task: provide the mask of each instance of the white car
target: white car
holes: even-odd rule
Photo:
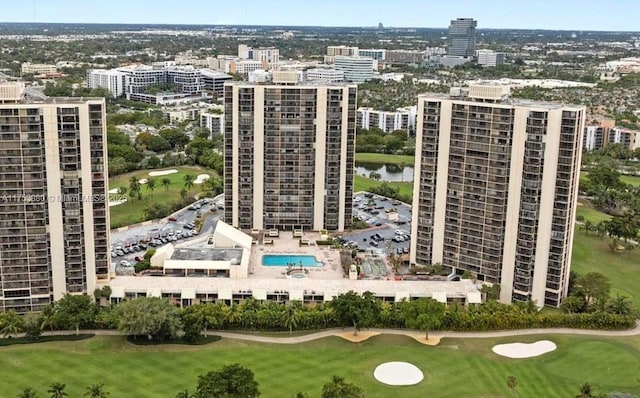
[[[356,202],[356,203],[361,201],[361,198],[359,197],[354,197],[353,201]]]
[[[129,267],[131,265],[129,261],[125,260],[121,260],[123,261],[120,261],[120,266],[127,267]]]
[[[404,235],[405,233],[405,231],[401,230],[395,230],[395,234],[398,235]]]

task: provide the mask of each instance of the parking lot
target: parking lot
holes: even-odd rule
[[[411,209],[409,205],[395,200],[368,193],[359,193],[355,195],[353,213],[354,217],[371,225],[370,229],[357,231],[343,236],[347,244],[353,241],[350,245],[361,250],[371,249],[375,253],[383,255],[390,254],[408,254],[410,243]]]
[[[112,270],[118,273],[133,273],[133,265],[142,258],[147,249],[160,247],[168,243],[174,243],[187,240],[199,235],[195,228],[195,220],[199,217],[206,219],[201,229],[200,234],[212,233],[216,221],[223,215],[224,209],[221,198],[216,200],[210,199],[201,199],[190,206],[179,211],[172,216],[161,221],[124,230],[111,232],[111,250]],[[212,208],[217,208],[215,213],[210,212]]]

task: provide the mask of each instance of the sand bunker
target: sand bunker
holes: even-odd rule
[[[336,335],[342,338],[351,342],[357,343],[365,341],[372,337],[380,335],[380,333],[378,332],[366,332],[360,331],[355,337],[353,334],[353,332],[349,332],[337,334]]]
[[[109,201],[109,207],[111,207],[119,205],[127,202],[127,199],[120,199],[122,200]]]
[[[147,183],[148,181],[148,180],[144,178],[139,180],[138,179],[138,183],[142,185]]]
[[[175,169],[171,169],[169,170],[165,170],[155,171],[149,172],[149,176],[153,177],[157,176],[161,176],[173,174],[178,172],[179,171]]]
[[[107,192],[110,194],[118,194],[120,192],[120,188],[115,188],[110,190]]]
[[[374,372],[374,377],[379,381],[385,384],[390,385],[399,386],[414,385],[422,381],[424,377],[423,373],[419,368],[412,364],[405,362],[389,362],[379,365]]]
[[[526,343],[516,343],[496,345],[492,348],[493,352],[499,355],[510,358],[529,358],[539,356],[552,351],[556,350],[557,347],[555,343],[547,340],[537,341],[537,342],[528,344]]]
[[[197,176],[197,178],[192,182],[195,184],[201,184],[203,183],[211,177],[207,174],[201,174]]]

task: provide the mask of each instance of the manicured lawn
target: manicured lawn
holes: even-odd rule
[[[630,184],[636,186],[640,186],[640,177],[630,176],[626,175],[622,175],[620,178],[621,181],[627,184]]]
[[[112,397],[172,397],[185,388],[193,392],[199,375],[235,362],[250,368],[254,373],[263,397],[291,397],[296,391],[303,391],[315,398],[332,375],[339,375],[363,388],[367,398],[412,397],[450,398],[471,397],[507,398],[514,396],[506,385],[506,376],[515,375],[518,381],[517,392],[521,398],[558,397],[575,397],[580,384],[588,380],[598,391],[625,391],[638,394],[637,371],[640,364],[640,337],[614,338],[607,339],[585,336],[532,336],[492,339],[445,339],[436,347],[424,346],[405,336],[379,336],[355,345],[336,337],[297,345],[274,345],[225,340],[204,346],[132,346],[121,337],[98,337],[78,342],[60,342],[0,348],[0,365],[3,370],[3,378],[12,382],[0,383],[0,396],[11,397],[30,385],[43,394],[52,382],[65,382],[70,397],[82,396],[87,384],[103,382]],[[413,363],[423,371],[425,379],[415,386],[395,387],[383,385],[373,378],[375,366],[388,361],[405,361]],[[509,359],[496,356],[490,349],[495,344],[513,342],[531,342],[544,339],[553,341],[559,346],[557,351],[532,359]]]
[[[153,192],[149,191],[144,184],[141,189],[142,200],[134,199],[129,198],[127,202],[119,205],[110,207],[111,227],[116,228],[122,226],[134,224],[145,220],[144,210],[146,206],[152,203],[168,203],[180,200],[180,191],[185,188],[184,181],[184,175],[189,174],[196,178],[200,174],[216,175],[214,171],[192,166],[180,166],[165,169],[149,170],[142,170],[117,176],[109,180],[109,189],[125,187],[129,193],[129,180],[133,176],[139,179],[150,179],[149,172],[155,171],[175,169],[179,172],[163,176],[150,177],[155,179],[155,188]],[[201,191],[200,185],[195,185],[189,190],[188,194],[193,196]],[[172,182],[167,191],[162,184],[163,178],[169,178]]]
[[[358,162],[370,163],[379,164],[395,164],[399,165],[403,163],[407,166],[414,167],[414,157],[406,155],[397,155],[374,153],[355,153],[355,161]]]
[[[599,237],[594,233],[587,234],[577,227],[574,235],[572,263],[571,269],[581,274],[592,272],[599,272],[610,278],[612,295],[618,293],[630,297],[636,307],[640,308],[640,276],[640,250],[614,252],[608,247],[609,239]]]
[[[611,219],[611,216],[605,213],[601,212],[597,210],[584,205],[578,205],[576,211],[576,215],[579,216],[579,215],[583,216],[585,220],[591,221],[592,223],[596,224],[602,221],[607,221]]]
[[[367,191],[372,187],[378,186],[382,184],[382,182],[367,178],[362,176],[354,175],[354,192]],[[413,184],[409,182],[401,183],[403,182],[387,182],[388,186],[399,187],[399,194],[403,195],[407,195],[411,198],[413,191]]]

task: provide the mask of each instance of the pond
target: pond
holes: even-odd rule
[[[355,162],[355,174],[369,178],[372,172],[380,175],[380,181],[393,182],[412,182],[413,178],[414,168],[409,166],[402,167],[401,165],[395,164],[384,164],[360,162]]]

